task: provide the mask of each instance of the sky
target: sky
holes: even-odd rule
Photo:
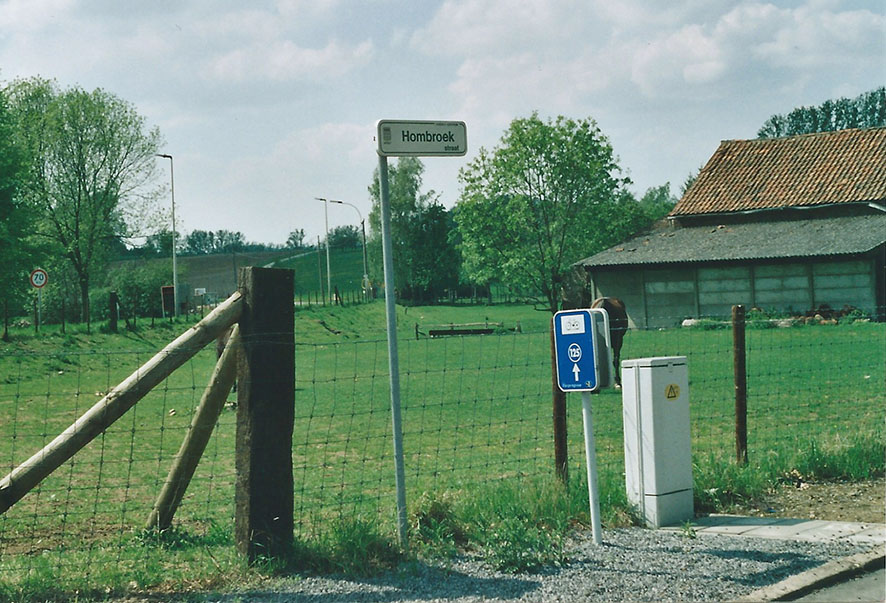
[[[541,118],[593,118],[610,142],[635,195],[669,181],[673,193],[710,158],[721,140],[752,138],[770,116],[840,97],[853,97],[886,84],[886,2],[825,0],[777,2],[729,2],[718,0],[237,0],[159,0],[132,2],[113,0],[0,0],[0,83],[36,76],[55,79],[61,87],[101,88],[129,102],[165,139],[161,152],[173,155],[177,231],[226,229],[243,233],[248,242],[283,243],[294,229],[304,229],[310,242],[338,225],[356,225],[370,213],[369,186],[378,163],[374,138],[377,119],[465,121],[469,152],[463,157],[425,157],[424,191],[435,190],[444,206],[452,208],[460,193],[458,174],[482,148],[494,150],[512,120],[537,112]],[[314,197],[344,200],[356,206],[325,205]],[[158,159],[159,178],[168,178],[168,160]]]

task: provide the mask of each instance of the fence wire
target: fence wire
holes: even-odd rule
[[[100,584],[108,567],[137,579],[146,564],[158,564],[153,536],[142,529],[183,438],[215,362],[214,350],[203,351],[0,517],[0,580],[16,584],[41,574],[77,576],[78,584]],[[410,504],[424,493],[474,493],[489,483],[554,474],[551,391],[550,341],[548,332],[514,332],[503,334],[399,340],[407,497]],[[393,451],[386,342],[362,340],[320,344],[296,342],[296,381],[293,456],[296,532],[305,535],[324,533],[338,518],[372,516],[393,527],[395,512]],[[771,324],[749,325],[747,336],[749,460],[817,444],[840,446],[865,433],[882,439],[886,403],[886,324],[860,323],[777,328]],[[43,353],[0,352],[0,464],[6,474],[57,436],[98,399],[152,356],[155,351],[66,351],[63,339],[56,349]],[[628,331],[621,358],[686,355],[689,367],[692,446],[695,457],[734,455],[734,404],[732,333],[723,323],[705,327]],[[236,394],[232,394],[175,519],[177,542],[166,542],[170,567],[185,582],[188,564],[223,565],[235,557],[232,533],[235,479]],[[621,392],[608,390],[593,397],[599,473],[624,488]],[[570,472],[576,480],[584,473],[580,396],[568,396],[568,436]]]

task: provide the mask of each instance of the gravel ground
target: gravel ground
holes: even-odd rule
[[[863,546],[835,542],[815,543],[700,534],[693,539],[681,533],[665,533],[637,528],[604,530],[602,546],[595,546],[589,534],[578,535],[569,543],[569,561],[565,566],[531,574],[502,574],[491,571],[475,559],[463,558],[436,566],[416,563],[377,577],[361,580],[324,577],[300,577],[275,580],[261,589],[236,593],[207,595],[205,600],[230,602],[287,601],[322,603],[353,602],[436,602],[515,601],[528,602],[629,601],[677,601],[732,600],[765,586],[839,557],[866,550]]]

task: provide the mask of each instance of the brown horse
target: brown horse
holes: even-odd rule
[[[623,339],[628,327],[628,319],[625,304],[619,298],[611,297],[602,297],[593,301],[590,308],[600,308],[605,309],[609,317],[610,339],[611,341],[615,383],[616,388],[621,388],[620,367],[620,355],[623,343]]]

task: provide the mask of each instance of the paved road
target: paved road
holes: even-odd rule
[[[849,602],[853,601],[874,602],[881,602],[886,601],[886,568],[882,568],[864,574],[844,582],[817,591],[795,600],[800,601],[835,602]]]

